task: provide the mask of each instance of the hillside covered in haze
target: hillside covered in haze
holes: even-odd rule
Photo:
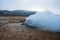
[[[37,13],[35,11],[31,11],[23,10],[15,10],[11,11],[5,10],[0,10],[0,16],[27,16]]]

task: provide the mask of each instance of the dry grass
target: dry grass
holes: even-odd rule
[[[6,20],[10,22],[11,23],[16,23],[23,22],[26,17],[22,16],[0,16],[0,19]]]
[[[29,28],[24,25],[22,25],[19,23],[10,23],[4,26],[0,27],[0,40],[60,40],[60,33],[46,32],[48,31],[37,30],[33,28]],[[6,18],[10,20],[10,21],[13,20],[14,22],[15,18],[17,22],[18,20],[17,19],[19,19],[20,22],[21,18],[24,20],[26,17],[9,17],[5,17]],[[4,17],[2,18],[4,19]],[[1,17],[0,16],[0,18],[1,18]]]
[[[20,23],[11,23],[13,24],[9,24],[2,27],[0,27],[0,40],[60,40],[60,34],[58,33],[49,32],[40,30],[37,30],[33,28],[29,28],[25,27],[24,26],[19,24]],[[18,27],[19,27],[19,28],[18,29]]]

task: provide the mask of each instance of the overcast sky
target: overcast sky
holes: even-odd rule
[[[60,11],[60,0],[0,0],[0,10],[17,10],[21,9],[24,10],[29,10],[38,11],[51,10]]]

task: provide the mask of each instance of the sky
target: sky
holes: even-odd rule
[[[39,11],[43,11],[47,10],[60,12],[60,0],[0,0],[0,10],[21,10],[19,9],[26,10]]]

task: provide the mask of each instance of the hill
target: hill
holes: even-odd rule
[[[27,16],[37,13],[35,11],[31,11],[23,10],[15,10],[11,11],[5,10],[0,10],[0,16]]]

